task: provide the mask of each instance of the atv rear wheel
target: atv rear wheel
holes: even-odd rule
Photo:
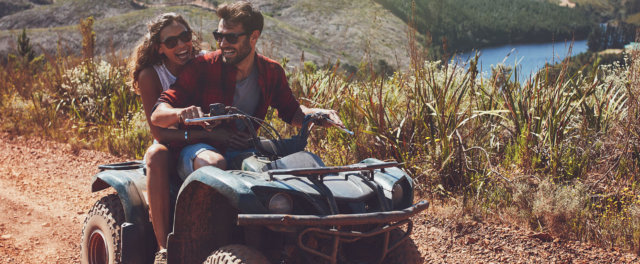
[[[388,253],[383,262],[383,263],[388,264],[410,264],[423,263],[423,260],[419,251],[412,238],[410,236],[396,248],[392,251]],[[396,229],[391,231],[390,240],[393,241],[402,237],[405,233],[400,230]]]
[[[124,221],[124,212],[120,200],[116,194],[110,194],[97,201],[87,215],[82,232],[81,253],[81,263],[86,264],[121,264],[121,225]]]
[[[247,246],[234,244],[222,247],[212,252],[210,256],[205,260],[204,264],[268,264],[269,262],[260,252]]]

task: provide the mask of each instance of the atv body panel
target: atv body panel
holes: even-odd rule
[[[302,242],[309,235],[337,237],[329,243],[335,248],[343,240],[350,241],[387,234],[394,229],[405,227],[410,235],[412,225],[407,219],[428,207],[428,203],[424,202],[413,205],[412,179],[398,168],[392,167],[381,170],[371,170],[365,173],[358,171],[347,171],[327,174],[321,177],[304,177],[288,174],[269,174],[279,169],[262,171],[260,164],[266,166],[265,162],[252,158],[245,160],[245,168],[250,167],[252,171],[224,171],[214,167],[204,167],[191,174],[182,185],[177,200],[173,233],[169,235],[168,243],[169,263],[201,263],[214,249],[231,244],[248,244],[255,248],[262,249],[269,246],[269,233],[285,234],[283,238],[311,254],[316,255],[330,262],[335,261],[337,253],[336,249],[323,253]],[[269,198],[276,193],[285,193],[293,199],[293,211],[289,214],[271,214],[267,205]],[[364,225],[371,226],[359,235],[352,231],[320,229],[316,227],[356,226]],[[399,183],[406,191],[403,195],[402,200],[393,207],[391,199],[393,186]],[[385,240],[382,257],[406,238],[406,236],[396,241]],[[359,164],[365,166],[383,164],[380,160],[368,159]],[[303,152],[304,156],[314,158],[313,154]],[[296,171],[293,165],[282,166]],[[383,225],[397,221],[396,225]]]

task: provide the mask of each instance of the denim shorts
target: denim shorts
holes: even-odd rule
[[[197,155],[204,151],[210,150],[215,152],[220,153],[217,149],[207,144],[203,143],[195,143],[197,144],[188,145],[183,148],[179,155],[178,165],[177,163],[178,174],[181,179],[184,180],[193,172],[194,159],[195,159]]]
[[[218,153],[222,153],[214,147],[204,143],[195,143],[197,144],[188,145],[183,148],[180,153],[178,162],[177,166],[178,172],[179,177],[184,180],[194,171],[193,168],[194,164],[193,163],[197,155],[204,151],[209,150]],[[230,150],[223,154],[223,156],[227,161],[231,161],[238,156],[242,154],[255,151],[252,147],[251,149],[241,150]]]

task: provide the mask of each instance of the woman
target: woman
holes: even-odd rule
[[[154,142],[147,150],[145,156],[147,179],[148,199],[153,227],[159,248],[155,263],[166,263],[166,241],[169,229],[169,185],[170,173],[175,171],[174,160],[168,147],[157,142],[179,141],[184,138],[185,130],[159,128],[151,124],[151,114],[154,106],[161,93],[169,88],[173,84],[185,65],[199,52],[199,47],[193,40],[193,33],[189,25],[180,15],[173,13],[165,13],[154,19],[148,26],[148,32],[131,56],[132,60],[130,65],[133,89],[141,96],[145,113]]]

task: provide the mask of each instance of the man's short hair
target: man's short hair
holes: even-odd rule
[[[240,23],[243,27],[246,32],[252,32],[255,30],[262,32],[263,27],[264,23],[264,18],[260,11],[253,7],[249,2],[244,1],[240,1],[229,4],[224,4],[218,7],[217,12],[218,17],[222,19],[227,23],[234,24]]]

